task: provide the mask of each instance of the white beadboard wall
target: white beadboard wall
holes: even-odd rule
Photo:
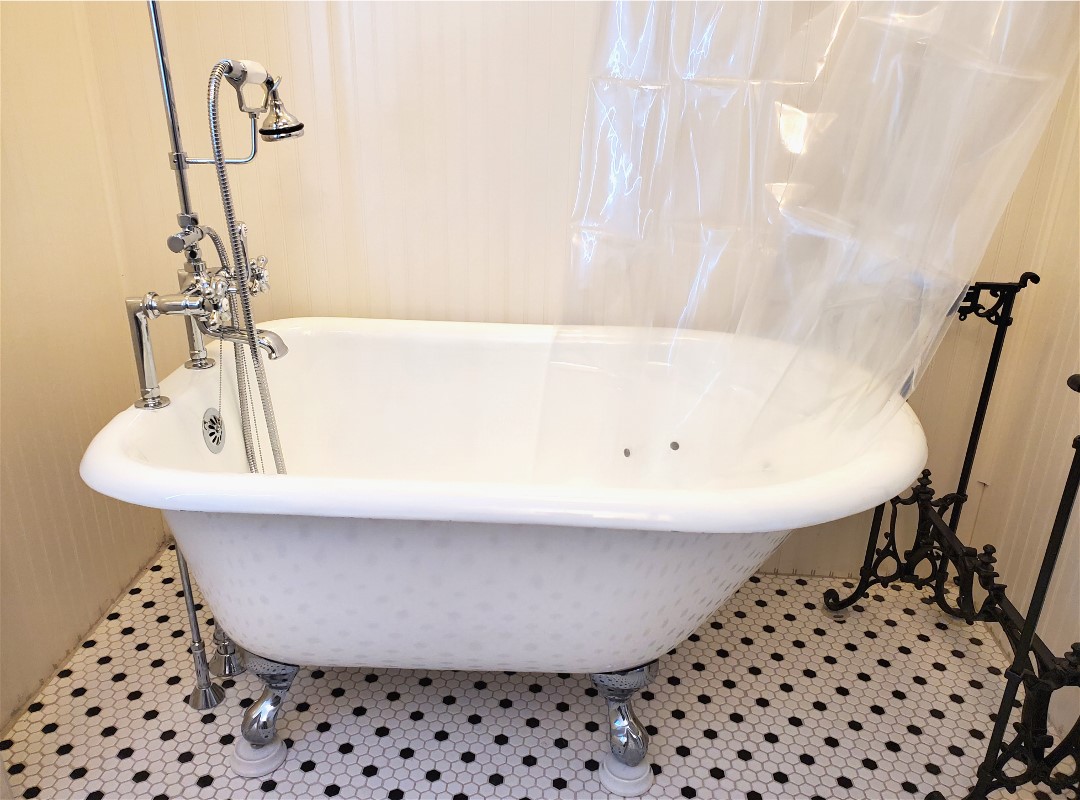
[[[255,164],[230,169],[239,215],[251,228],[254,251],[269,256],[274,290],[258,309],[260,317],[327,315],[532,322],[553,321],[562,299],[561,274],[568,257],[570,209],[576,184],[588,70],[602,6],[588,3],[176,3],[162,5],[186,150],[193,155],[209,154],[205,94],[210,67],[222,57],[250,57],[285,77],[281,88],[286,105],[307,124],[303,139],[265,144]],[[166,160],[167,140],[145,9],[140,3],[102,3],[85,6],[91,39],[126,42],[128,46],[95,49],[95,80],[103,89],[101,122],[119,226],[124,230],[124,288],[132,293],[165,284],[176,261],[162,244],[174,228],[175,194]],[[224,227],[211,166],[192,169],[194,202],[204,222]],[[241,153],[246,146],[246,124],[227,87],[223,100],[227,151]],[[181,360],[182,337],[159,335],[168,367]]]
[[[255,164],[230,168],[240,217],[250,225],[253,252],[269,255],[274,290],[256,306],[260,319],[319,314],[544,323],[558,318],[590,62],[603,3],[204,3],[168,2],[162,6],[186,148],[190,155],[208,155],[205,87],[211,64],[223,57],[254,58],[284,76],[284,102],[308,125],[304,139],[262,145]],[[119,298],[171,287],[178,261],[163,245],[175,228],[176,196],[146,10],[141,2],[4,7],[5,45],[14,19],[22,42],[50,64],[79,62],[78,111],[66,106],[65,119],[78,119],[86,134],[55,142],[64,155],[26,144],[12,172],[35,176],[73,161],[101,175],[73,186],[73,205],[26,205],[31,231],[4,226],[4,261],[17,245],[93,282],[107,312],[85,315],[109,333],[89,337],[69,314],[64,324],[79,336],[41,338],[38,364],[74,361],[107,377],[83,391],[103,393],[99,414],[57,442],[66,464],[61,475],[37,470],[5,495],[3,542],[17,516],[42,505],[58,485],[84,492],[71,472],[88,433],[133,397],[134,378]],[[1006,470],[993,470],[994,442],[1025,442],[1024,406],[1043,404],[1058,433],[1075,424],[1056,389],[1069,371],[1069,342],[1053,337],[1068,321],[1038,312],[1058,296],[1049,313],[1067,314],[1071,293],[1057,289],[1076,277],[1075,206],[1076,93],[1074,80],[996,236],[980,276],[1009,278],[1034,267],[1046,280],[1023,296],[976,477],[989,484],[985,498],[975,491],[965,522],[981,525],[977,539],[997,542],[1021,592],[1031,570],[1030,537],[1046,535],[1027,496],[1037,484],[1058,488],[1050,421],[1033,432],[1040,443],[1018,455],[1002,450]],[[914,401],[928,432],[939,487],[954,483],[991,329],[983,322],[954,326]],[[855,519],[796,534],[771,563],[774,570],[848,575],[858,568],[867,521]],[[47,588],[62,581],[49,562],[69,551],[70,541],[44,523],[33,529],[35,562],[23,555],[10,566],[20,580]],[[224,228],[212,167],[191,170],[194,201],[205,223]],[[164,372],[186,357],[179,320],[155,321],[155,346]],[[226,88],[223,101],[227,151],[240,154],[247,146],[244,121]],[[160,520],[118,505],[126,530],[160,532]],[[71,591],[89,608],[100,609],[118,590],[87,587]],[[1055,590],[1053,619],[1069,617],[1077,596],[1067,588]],[[4,278],[4,384],[10,386],[7,327],[12,284]],[[93,226],[93,235],[74,243],[52,232],[77,229],[61,213]],[[34,432],[59,424],[25,404]],[[9,195],[9,126],[4,124],[5,203]],[[27,125],[25,141],[53,142],[46,131]],[[90,524],[89,538],[118,527],[102,521]],[[50,644],[39,664],[54,663],[64,655]],[[10,449],[5,392],[5,480]],[[1039,370],[1040,384],[1020,380],[1024,370]],[[5,122],[10,77],[5,46]],[[1062,176],[1072,147],[1072,183]],[[40,92],[41,81],[27,76],[27,91]],[[3,625],[5,652],[16,628]],[[1005,505],[991,513],[991,494]],[[127,554],[129,533],[115,547]],[[1058,638],[1076,637],[1064,623]],[[43,606],[43,617],[66,612]],[[135,571],[133,555],[120,571]],[[12,711],[6,695],[0,719]]]
[[[1037,365],[1051,373],[1056,369],[1060,385],[1068,375],[1080,371],[1080,349],[1058,350],[1059,360],[1050,364],[1037,342],[1057,334],[1077,333],[1080,301],[1076,287],[1080,255],[1076,242],[1078,180],[1067,177],[1075,165],[1080,136],[1077,131],[1077,75],[1073,70],[1040,143],[996,229],[975,279],[1010,282],[1027,270],[1040,274],[1042,282],[1021,292],[1014,315],[1017,321],[1009,333],[969,492],[970,498],[961,522],[961,533],[971,541],[979,505],[993,464],[1000,454],[1006,469],[1021,468],[1000,444],[1021,442],[1025,432],[1013,428],[1006,411],[1010,402],[1059,408],[1071,399],[1055,385],[1050,396],[1034,396],[1033,385],[1018,365]],[[911,401],[925,429],[930,451],[929,462],[939,494],[955,490],[995,329],[984,321],[971,319],[951,326]],[[769,571],[854,576],[861,564],[871,512],[796,532],[766,566]],[[1055,476],[1045,474],[1042,460],[1023,466],[1036,479],[1061,487]],[[1074,417],[1062,420],[1057,430],[1066,440],[1080,430],[1073,400]],[[994,493],[1010,497],[1027,490],[1013,480],[994,487]],[[984,527],[973,538],[999,544]],[[1043,331],[1037,340],[1023,334],[1031,325]],[[1076,561],[1063,560],[1062,571],[1076,573]]]
[[[0,13],[0,69],[2,73],[0,147],[3,181],[0,196],[0,261],[4,265],[0,298],[0,426],[0,730],[157,551],[164,537],[160,513],[123,504],[90,492],[76,473],[82,452],[99,428],[131,401],[134,388],[129,337],[123,311],[121,279],[116,267],[118,242],[105,205],[104,177],[90,128],[76,135],[72,125],[86,125],[92,116],[95,89],[86,79],[88,41],[73,4],[4,4]],[[63,93],[46,98],[48,87]]]

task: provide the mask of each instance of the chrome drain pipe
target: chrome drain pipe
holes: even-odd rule
[[[215,646],[215,653],[211,658],[209,664],[211,674],[217,677],[227,678],[236,676],[244,673],[245,669],[243,654],[215,619],[215,625],[213,639]]]

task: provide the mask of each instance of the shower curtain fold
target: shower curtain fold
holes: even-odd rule
[[[955,2],[925,3],[618,3],[611,7],[597,50],[583,133],[562,332],[552,349],[550,371],[585,371],[611,383],[611,398],[650,396],[649,414],[630,402],[593,412],[618,419],[614,439],[592,444],[609,450],[624,482],[679,487],[683,471],[664,448],[681,435],[707,456],[718,481],[750,480],[764,469],[809,470],[789,432],[811,419],[819,430],[845,432],[833,457],[838,463],[853,456],[897,409],[918,382],[1045,127],[1067,73],[1076,63],[1077,6],[1071,3]],[[670,382],[680,358],[701,358],[700,349],[680,346],[697,331],[724,332],[739,341],[764,340],[786,349],[786,368],[767,375],[738,375],[726,370],[722,353],[702,364],[697,385]],[[576,325],[623,326],[624,338],[605,363],[582,362],[575,344]],[[544,445],[556,437],[539,436],[537,472],[574,471],[572,460]],[[619,461],[629,441],[641,452],[632,469]]]

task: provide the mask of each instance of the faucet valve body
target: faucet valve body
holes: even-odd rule
[[[248,264],[248,285],[249,289],[252,294],[258,294],[268,291],[270,287],[269,282],[269,272],[266,267],[268,260],[265,256],[260,256]]]
[[[248,343],[250,334],[234,325],[229,298],[239,291],[235,281],[220,273],[208,278],[204,270],[187,275],[186,287],[180,293],[167,295],[150,292],[141,298],[129,298],[127,302],[129,321],[140,381],[140,400],[136,402],[136,407],[154,409],[166,407],[170,400],[160,394],[148,322],[163,315],[179,315],[188,318],[199,335],[200,350],[202,335],[225,341]],[[271,331],[259,329],[254,331],[256,344],[271,361],[287,355],[288,349],[283,340]],[[264,256],[250,264],[249,288],[253,294],[269,289]],[[189,362],[195,368],[205,368],[213,365],[213,360],[206,358],[202,348],[202,363]]]

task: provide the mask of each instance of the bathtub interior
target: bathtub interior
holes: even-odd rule
[[[293,319],[266,323],[289,343],[289,355],[266,365],[290,475],[395,481],[470,482],[617,488],[644,487],[695,491],[777,483],[821,472],[854,456],[826,409],[839,389],[825,357],[791,359],[792,349],[777,342],[705,332],[617,328],[558,329],[547,326],[352,320],[338,328],[326,320]],[[132,417],[123,444],[127,456],[147,466],[206,473],[246,473],[230,346],[220,355],[215,344],[210,349],[223,368],[204,371],[179,370],[162,382],[172,406]],[[204,444],[199,430],[204,410],[217,405],[219,377],[222,382],[225,449],[215,456]],[[897,397],[872,399],[861,425],[884,425],[903,400]],[[260,428],[262,459],[271,462],[264,430]],[[783,386],[800,388],[784,397],[775,389],[784,375]]]

